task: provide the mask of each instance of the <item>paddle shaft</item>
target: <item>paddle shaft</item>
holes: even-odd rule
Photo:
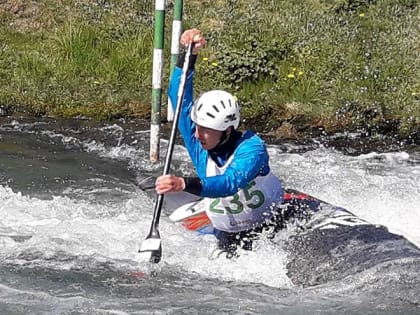
[[[174,118],[173,122],[167,151],[165,161],[163,172],[163,176],[169,174],[170,166],[172,158],[175,141],[179,119],[181,111],[181,107],[184,94],[186,78],[188,69],[190,66],[189,62],[193,47],[194,43],[190,43],[187,48],[181,76],[180,84],[178,89],[176,109],[174,114]],[[152,222],[149,233],[148,238],[152,237],[159,238],[159,233],[158,229],[161,212],[164,198],[164,194],[158,194],[155,205]]]

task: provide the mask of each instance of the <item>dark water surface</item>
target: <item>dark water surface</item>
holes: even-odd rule
[[[136,253],[148,230],[155,201],[138,188],[138,179],[161,173],[162,165],[149,163],[149,127],[124,122],[108,125],[93,124],[87,121],[21,120],[3,118],[0,125],[0,236],[0,314],[350,314],[420,314],[420,261],[417,252],[420,241],[419,223],[420,211],[420,152],[415,146],[390,152],[347,155],[316,142],[303,144],[289,143],[269,145],[273,171],[281,177],[287,186],[302,190],[335,204],[341,205],[366,220],[382,226],[409,240],[413,247],[389,260],[378,260],[368,246],[361,248],[357,241],[347,245],[344,252],[338,248],[327,252],[328,256],[321,261],[316,260],[317,252],[308,252],[302,242],[294,253],[288,250],[297,231],[293,226],[278,235],[275,243],[262,239],[254,252],[244,252],[235,260],[214,257],[215,241],[211,236],[197,236],[185,231],[164,216],[160,226],[163,248],[163,259],[159,265],[151,265]],[[176,146],[173,165],[174,172],[191,175],[192,169],[187,154],[181,146]],[[354,273],[340,263],[343,254],[356,260],[363,255],[371,268],[353,268]],[[308,279],[325,279],[315,284],[297,285],[292,278],[304,276]],[[398,242],[388,241],[378,251],[397,251]]]

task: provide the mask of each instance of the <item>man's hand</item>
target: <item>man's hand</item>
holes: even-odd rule
[[[173,192],[179,192],[184,190],[185,188],[185,182],[183,178],[172,175],[164,175],[157,178],[155,184],[155,188],[157,193],[159,194],[163,194]]]
[[[194,43],[193,54],[198,54],[199,51],[206,45],[206,41],[201,31],[197,29],[190,29],[188,30],[187,30],[181,35],[180,42],[182,45],[187,46],[192,42]]]

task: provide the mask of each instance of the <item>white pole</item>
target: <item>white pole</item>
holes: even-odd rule
[[[165,13],[165,0],[155,0],[155,15],[154,38],[153,63],[152,83],[153,87],[152,92],[151,125],[150,134],[150,159],[153,163],[159,161],[160,128],[161,120],[161,109],[162,87],[163,61],[164,35]]]

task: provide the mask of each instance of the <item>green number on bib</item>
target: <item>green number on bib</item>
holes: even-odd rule
[[[216,207],[219,203],[220,202],[220,198],[216,198],[218,199],[214,199],[210,204],[210,211],[216,213],[223,214],[224,212],[224,208],[220,209],[216,208]]]
[[[264,203],[265,199],[264,194],[259,190],[255,190],[250,192],[250,189],[255,185],[255,181],[251,181],[244,189],[244,194],[247,201],[252,200],[254,196],[257,197],[255,203],[247,203],[247,206],[252,209],[255,209],[259,207]]]
[[[235,208],[233,210],[232,208],[227,206],[226,209],[226,211],[233,214],[237,214],[242,212],[243,210],[243,206],[242,202],[239,201],[239,195],[237,194],[235,194],[230,202],[230,204],[236,205],[235,206]]]
[[[237,214],[241,213],[244,209],[243,203],[239,200],[240,196],[237,192],[236,194],[231,197],[232,198],[229,203],[232,207],[227,206],[225,207],[217,208],[221,200],[220,198],[214,199],[210,204],[210,211],[215,213],[222,214],[226,212],[233,214]],[[251,201],[249,200],[256,199],[253,203],[247,203],[246,206],[252,209],[255,209],[259,207],[264,203],[265,199],[264,194],[259,190],[250,190],[255,185],[255,181],[251,181],[243,190],[243,193],[246,201]]]

